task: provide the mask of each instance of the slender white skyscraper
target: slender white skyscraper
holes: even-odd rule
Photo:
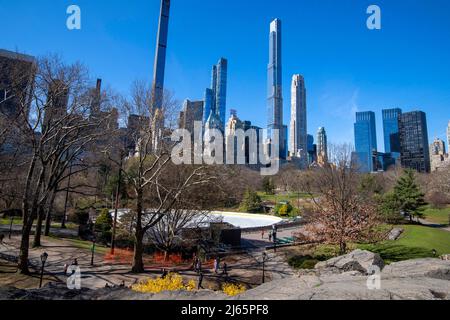
[[[308,162],[307,159],[307,119],[306,96],[306,91],[304,78],[298,74],[297,75],[293,75],[291,87],[291,109],[290,132],[290,138],[289,149],[291,157],[301,158],[300,162],[303,169],[306,167]]]
[[[280,158],[285,159],[287,155],[287,146],[283,142],[287,140],[285,136],[285,127],[283,124],[283,108],[282,85],[282,24],[280,19],[275,19],[270,23],[269,50],[268,79],[268,95],[267,99],[268,109],[268,137],[271,142],[279,145],[280,154]],[[278,130],[280,134],[280,139],[275,142],[273,134],[274,130]]]

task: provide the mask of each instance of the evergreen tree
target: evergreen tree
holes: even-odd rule
[[[240,209],[241,211],[246,212],[253,213],[260,212],[261,210],[262,204],[262,200],[261,199],[257,193],[251,190],[247,189],[247,190],[244,195],[244,198],[241,204]]]
[[[394,188],[394,195],[395,199],[398,204],[399,208],[398,209],[406,214],[410,216],[411,222],[413,217],[420,218],[424,217],[423,210],[423,206],[427,204],[424,199],[424,194],[417,183],[414,171],[410,169],[407,169],[397,182],[396,186]]]
[[[269,195],[273,195],[275,192],[275,186],[272,178],[268,177],[265,177],[262,182],[262,186],[265,193]]]

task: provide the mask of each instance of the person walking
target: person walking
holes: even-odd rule
[[[200,272],[199,275],[198,286],[197,290],[204,289],[202,285],[203,279],[204,277],[203,272]]]
[[[219,261],[217,257],[214,261],[214,270],[215,274],[217,274],[219,269]]]
[[[223,267],[223,273],[227,278],[228,276],[228,266],[226,262],[224,262]]]
[[[269,232],[269,242],[273,241],[272,240],[272,232],[273,231]]]
[[[202,264],[200,259],[198,259],[197,264],[197,268],[196,266],[197,273],[201,273],[202,271]]]
[[[264,239],[265,232],[264,228],[261,232],[262,239]]]

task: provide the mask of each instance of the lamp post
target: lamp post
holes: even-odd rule
[[[12,230],[13,224],[14,216],[11,216],[10,219],[10,224],[9,233],[9,237],[7,238],[11,239],[12,234]]]
[[[40,257],[42,265],[41,268],[40,282],[39,287],[40,289],[42,286],[43,277],[44,271],[44,267],[48,257],[48,255],[45,251]]]
[[[265,264],[267,257],[267,256],[266,252],[263,252],[263,258],[262,263],[263,261],[262,269],[263,273],[262,274],[262,282],[264,285],[265,281]]]
[[[95,236],[92,241],[91,254],[91,266],[94,266],[94,259],[95,249],[96,241]]]

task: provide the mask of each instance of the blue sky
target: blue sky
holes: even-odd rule
[[[319,126],[326,126],[331,143],[353,142],[354,111],[376,111],[377,117],[378,147],[383,151],[381,108],[400,107],[405,111],[422,110],[427,112],[430,140],[437,136],[443,139],[450,116],[450,0],[244,0],[172,0],[166,73],[166,87],[175,93],[178,99],[201,99],[210,82],[210,68],[221,56],[229,59],[228,108],[237,109],[239,117],[265,127],[267,115],[266,106],[266,90],[269,22],[278,17],[283,21],[283,55],[284,107],[285,123],[289,123],[290,85],[292,74],[299,73],[305,77],[308,93],[308,132],[315,134]],[[90,68],[94,77],[101,77],[107,85],[126,94],[134,78],[151,81],[160,1],[156,0],[70,0],[0,0],[0,23],[1,27],[0,48],[19,51],[37,56],[49,53],[59,53],[68,61],[80,60]],[[82,31],[69,31],[66,27],[66,8],[73,3],[79,5],[82,11]],[[366,28],[366,8],[373,3],[379,5],[382,11],[382,31],[371,31]]]

